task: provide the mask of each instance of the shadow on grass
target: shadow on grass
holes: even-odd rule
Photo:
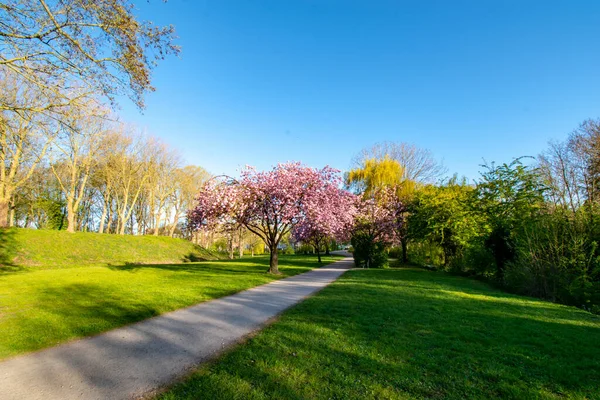
[[[347,273],[341,280],[289,311],[274,325],[212,365],[202,369],[189,380],[165,395],[165,399],[192,399],[210,392],[211,398],[269,398],[275,392],[283,398],[451,398],[600,398],[600,318],[577,309],[503,293],[478,281],[420,270],[354,270]]]
[[[239,259],[227,260],[206,260],[195,262],[156,264],[144,264],[128,262],[120,265],[109,264],[108,268],[119,271],[130,271],[134,272],[144,269],[154,269],[178,272],[188,272],[193,273],[213,270],[220,273],[256,273],[264,275],[268,271],[269,265],[269,257],[264,256],[248,257]],[[280,256],[279,267],[284,277],[325,265],[327,263],[318,264],[316,260],[310,257],[304,256]],[[333,257],[330,261],[336,261]]]
[[[16,233],[15,229],[9,228],[0,228],[0,274],[25,271],[27,269],[14,263],[14,259],[16,255],[17,245],[15,237]]]

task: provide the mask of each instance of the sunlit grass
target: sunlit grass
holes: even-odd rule
[[[89,232],[70,233],[65,231],[24,229],[13,228],[8,230],[0,230],[0,251],[4,251],[4,257],[0,257],[0,272],[37,269],[70,268],[74,266],[90,266],[121,265],[127,263],[176,263],[195,260],[218,259],[218,255],[212,253],[186,240],[160,236],[144,236],[101,234]],[[1,266],[5,258],[9,258],[9,265]]]
[[[0,358],[55,345],[70,339],[91,335],[197,303],[227,295],[283,277],[298,274],[319,266],[315,256],[280,256],[280,269],[283,275],[278,277],[268,274],[268,256],[228,261],[210,261],[189,263],[146,265],[123,264],[119,266],[101,267],[93,266],[35,270],[31,269],[18,272],[0,274]],[[339,258],[324,257],[324,264]]]
[[[392,399],[415,398],[450,399],[476,398],[529,399],[600,399],[600,318],[578,309],[504,293],[477,281],[424,270],[401,269],[397,270],[352,270],[315,296],[285,313],[278,322],[164,394],[162,399],[266,399],[281,398],[304,399]]]

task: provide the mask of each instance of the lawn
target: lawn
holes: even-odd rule
[[[169,264],[143,265],[126,264],[107,266],[76,266],[51,269],[19,268],[0,273],[0,358],[6,357],[55,345],[70,339],[88,336],[190,305],[238,292],[279,278],[266,273],[269,261],[268,256],[222,261],[209,261]],[[315,256],[280,256],[280,270],[283,277],[305,272],[319,266]],[[324,264],[334,261],[340,257],[324,257]]]
[[[578,309],[504,293],[477,281],[441,273],[415,269],[352,270],[320,293],[288,311],[274,324],[214,362],[203,367],[187,379],[160,396],[160,400],[205,398],[210,399],[371,399],[429,398],[434,399],[494,398],[513,399],[600,399],[600,318]]]

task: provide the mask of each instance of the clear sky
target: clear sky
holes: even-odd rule
[[[153,77],[157,91],[147,96],[147,108],[142,115],[129,103],[123,101],[121,115],[179,149],[188,163],[200,165],[214,173],[236,174],[239,167],[248,164],[263,169],[282,161],[300,160],[311,166],[329,165],[346,171],[351,157],[362,148],[383,140],[410,142],[429,150],[448,167],[450,172],[476,179],[482,161],[510,162],[516,156],[537,155],[551,139],[563,139],[585,119],[600,117],[600,1],[473,0],[469,1],[234,0],[136,0],[137,14],[158,24],[174,24],[182,47],[181,57],[169,59],[157,68]]]

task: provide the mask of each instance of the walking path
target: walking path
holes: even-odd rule
[[[75,341],[67,344],[0,362],[0,399],[20,399],[66,400],[73,399],[128,399],[138,397],[170,383],[184,375],[200,363],[215,357],[225,348],[234,344],[246,335],[264,326],[270,319],[328,285],[354,265],[350,257],[315,270],[244,291],[234,295],[196,305],[92,337]]]

